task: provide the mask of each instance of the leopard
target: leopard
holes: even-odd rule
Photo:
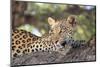
[[[68,16],[68,17],[64,19],[56,20],[54,18],[50,17],[48,17],[48,23],[50,27],[50,29],[48,33],[43,35],[44,36],[39,37],[35,35],[32,34],[32,33],[22,30],[14,30],[12,33],[12,57],[15,57],[20,56],[26,54],[32,53],[33,52],[37,52],[42,51],[40,52],[49,51],[47,52],[53,51],[62,53],[61,50],[65,47],[61,44],[67,39],[72,38],[72,36],[74,32],[76,29],[77,24],[76,17],[77,16],[72,15]],[[69,46],[68,48],[70,48]]]

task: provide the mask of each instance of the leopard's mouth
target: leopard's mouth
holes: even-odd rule
[[[61,46],[65,47],[66,43],[66,41],[62,41],[61,44]]]

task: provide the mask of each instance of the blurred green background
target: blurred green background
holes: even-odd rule
[[[74,38],[80,40],[88,40],[92,37],[91,36],[96,34],[96,26],[95,28],[96,24],[96,7],[91,5],[78,5],[72,4],[74,5],[68,4],[58,4],[50,3],[52,4],[48,3],[39,3],[31,2],[17,1],[13,1],[12,6],[12,28],[15,29],[13,28],[23,29],[29,31],[38,36],[42,36],[45,33],[49,31],[49,26],[47,22],[47,19],[49,16],[55,18],[55,19],[59,19],[61,17],[65,17],[70,15],[74,15],[78,17],[77,18],[78,24],[77,29],[74,35]]]

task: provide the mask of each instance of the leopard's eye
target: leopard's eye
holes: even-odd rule
[[[49,32],[49,33],[53,33],[53,32],[52,28]]]
[[[67,28],[64,26],[60,27],[65,30]]]
[[[50,32],[53,32],[53,30],[50,30]]]
[[[59,33],[62,33],[62,31],[61,29]]]

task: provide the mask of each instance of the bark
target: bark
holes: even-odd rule
[[[69,52],[65,55],[61,55],[61,54],[57,52],[53,52],[49,53],[48,52],[44,52],[30,53],[32,54],[22,56],[15,59],[12,59],[11,64],[11,65],[15,67],[15,66],[24,65],[33,65],[42,64],[46,64],[61,63],[65,63],[69,62],[67,63],[71,62],[69,63],[74,62],[83,62],[96,61],[96,43],[95,39],[96,39],[94,35],[85,45],[86,46],[81,46],[77,48],[71,48]]]

